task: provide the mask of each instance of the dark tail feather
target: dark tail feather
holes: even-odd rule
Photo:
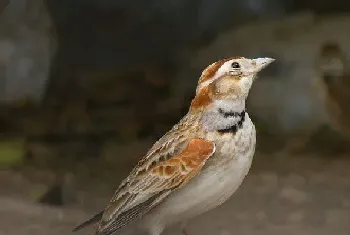
[[[95,223],[99,221],[100,219],[101,221],[102,216],[104,211],[102,211],[98,213],[88,220],[82,223],[73,229],[72,231],[75,232],[93,223]]]

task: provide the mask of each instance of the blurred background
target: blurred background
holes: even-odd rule
[[[8,235],[37,234],[49,235],[68,234],[75,225],[104,207],[121,181],[157,138],[161,136],[185,114],[195,91],[196,84],[202,70],[216,60],[234,55],[249,57],[273,57],[277,61],[262,72],[252,89],[248,102],[248,109],[258,129],[258,145],[252,169],[239,191],[225,205],[195,219],[189,223],[190,234],[248,235],[299,234],[350,234],[350,150],[349,146],[350,106],[350,81],[347,70],[347,59],[350,55],[350,2],[343,0],[324,1],[280,0],[180,0],[176,1],[142,0],[1,0],[0,6],[0,234]],[[176,226],[167,230],[165,234],[181,234]],[[89,234],[92,230],[86,229],[75,234]]]

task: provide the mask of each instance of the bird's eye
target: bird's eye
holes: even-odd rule
[[[232,68],[236,69],[240,68],[240,64],[237,62],[233,62],[231,65]]]

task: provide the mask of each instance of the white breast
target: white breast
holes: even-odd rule
[[[228,199],[237,189],[240,186],[250,167],[255,149],[256,137],[255,128],[247,113],[246,119],[241,129],[235,135],[228,133],[223,135],[214,132],[208,135],[207,138],[214,141],[216,145],[216,152],[208,161],[200,174],[190,181],[186,186],[173,192],[162,204],[162,205],[152,212],[152,220],[157,223],[166,224],[177,222],[180,220],[186,220],[203,213],[218,206]]]

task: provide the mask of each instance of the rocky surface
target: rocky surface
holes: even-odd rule
[[[329,160],[307,155],[289,158],[280,162],[268,158],[262,155],[257,155],[252,170],[235,196],[222,206],[191,221],[188,227],[191,234],[218,234],[222,235],[239,234],[306,234],[310,235],[331,234],[348,234],[350,227],[350,186],[348,166],[350,162],[346,159]],[[124,175],[125,169],[120,172],[115,169],[115,183],[102,186],[91,181],[86,184],[85,190],[79,192],[80,203],[61,208],[47,207],[33,203],[31,197],[25,196],[27,191],[39,186],[17,173],[6,173],[6,181],[3,172],[1,177],[2,189],[0,199],[0,234],[8,235],[35,234],[69,234],[73,226],[87,218],[106,203],[117,183]],[[167,230],[165,234],[181,234],[176,226]],[[77,235],[91,232],[90,228],[77,233]]]
[[[21,0],[15,0],[9,2],[4,9],[1,5],[8,1],[4,1],[0,5],[0,71],[1,76],[0,81],[0,102],[16,102],[26,100],[41,102],[45,93],[47,84],[49,77],[50,63],[56,48],[56,43],[53,32],[51,18],[42,0],[25,1]]]

